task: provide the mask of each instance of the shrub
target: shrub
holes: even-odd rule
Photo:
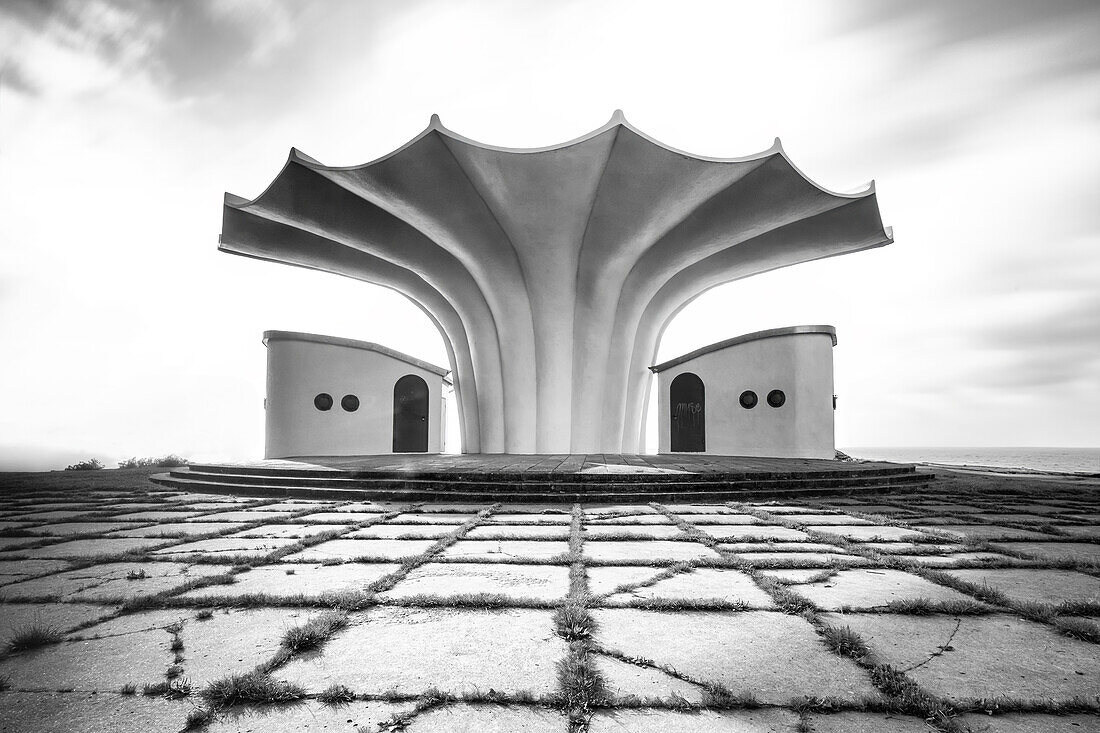
[[[187,466],[189,462],[188,459],[172,454],[157,458],[153,457],[141,458],[132,457],[118,463],[118,467],[122,469],[157,467],[173,468],[178,467]]]
[[[68,471],[89,470],[96,470],[103,469],[104,465],[97,459],[93,458],[92,459],[83,461],[67,466],[64,470]]]

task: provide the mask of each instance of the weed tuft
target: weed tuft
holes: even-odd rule
[[[843,628],[828,626],[824,626],[820,631],[823,641],[830,650],[838,654],[860,660],[872,657],[872,651],[861,637],[847,626]]]
[[[270,674],[256,671],[227,676],[209,683],[201,692],[201,697],[217,709],[239,703],[267,703],[288,702],[300,699],[305,696],[305,689],[295,684],[274,679]]]
[[[292,652],[298,652],[319,647],[330,636],[336,631],[345,627],[348,623],[347,613],[343,611],[331,610],[322,613],[301,626],[294,627],[286,631],[281,643],[283,647]]]
[[[702,703],[704,707],[718,709],[751,709],[759,707],[760,703],[751,691],[743,691],[736,694],[720,683],[713,682],[705,684]]]
[[[559,607],[554,614],[554,620],[557,632],[560,637],[568,641],[574,641],[591,638],[595,633],[598,627],[597,623],[587,607],[580,603],[571,602]]]
[[[8,641],[6,646],[7,652],[15,652],[33,649],[59,642],[63,637],[61,630],[51,625],[40,623],[36,623],[17,628]]]
[[[127,683],[122,685],[119,691],[121,695],[130,696],[136,694],[136,685],[132,683]]]
[[[214,717],[214,710],[209,708],[196,707],[189,711],[188,715],[186,716],[185,729],[188,730],[204,727],[212,721]]]
[[[327,705],[337,705],[349,703],[355,700],[355,695],[349,688],[344,685],[334,683],[318,694],[318,700]]]

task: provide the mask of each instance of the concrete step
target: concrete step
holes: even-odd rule
[[[714,501],[827,495],[839,493],[875,493],[926,486],[935,476],[915,473],[905,476],[880,476],[878,481],[835,487],[821,486],[819,481],[789,482],[784,487],[741,485],[735,487],[711,483],[670,487],[662,485],[631,485],[628,491],[613,485],[572,485],[568,491],[548,491],[536,486],[514,484],[443,486],[435,482],[400,486],[375,485],[370,488],[249,483],[237,483],[234,476],[215,476],[207,474],[190,478],[184,471],[152,475],[151,480],[160,485],[185,491],[271,498],[306,498],[322,500],[422,502],[428,501],[467,502],[507,502],[524,503],[543,502],[620,503]]]
[[[815,473],[777,478],[748,478],[736,475],[721,481],[695,481],[693,476],[680,476],[677,482],[662,482],[608,480],[599,482],[542,480],[536,475],[527,475],[524,481],[503,480],[496,476],[487,479],[471,480],[461,474],[446,479],[402,476],[392,478],[369,475],[352,476],[321,471],[312,476],[265,474],[222,473],[206,466],[206,470],[177,469],[170,472],[169,477],[242,486],[271,486],[304,489],[462,491],[500,492],[505,491],[539,492],[549,494],[583,494],[594,490],[627,494],[656,491],[673,492],[693,491],[702,492],[750,490],[762,491],[767,490],[780,491],[814,486],[824,489],[853,488],[866,485],[897,485],[918,483],[926,479],[914,471],[903,473],[865,470],[842,477],[822,478]]]

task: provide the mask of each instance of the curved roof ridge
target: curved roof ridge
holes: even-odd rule
[[[709,156],[692,153],[667,144],[646,133],[628,121],[621,109],[616,109],[608,121],[594,130],[567,141],[544,146],[524,148],[493,145],[477,141],[447,128],[442,122],[438,114],[432,114],[428,125],[418,134],[392,151],[365,163],[343,166],[325,165],[296,148],[292,147],[283,168],[292,163],[298,163],[317,170],[336,171],[351,171],[368,168],[395,156],[410,148],[428,135],[434,133],[482,150],[514,154],[536,154],[565,149],[588,141],[616,127],[624,127],[649,143],[668,152],[702,162],[722,164],[751,162],[774,155],[780,155],[793,170],[810,185],[827,194],[843,198],[860,198],[875,194],[875,184],[873,180],[849,193],[832,190],[815,181],[793,162],[783,146],[781,139],[777,136],[769,147],[756,153],[731,157]],[[226,193],[225,205],[240,207],[253,203],[262,197],[263,193],[251,200]]]
[[[652,372],[657,373],[687,362],[704,355],[723,349],[748,342],[775,337],[804,334],[825,334],[831,337],[833,346],[837,345],[836,329],[831,325],[798,325],[763,330],[740,335],[705,346],[665,362],[649,367]]]
[[[275,340],[292,341],[302,341],[350,348],[371,351],[382,354],[417,367],[446,378],[450,370],[377,343],[343,337],[292,331],[274,330],[266,330],[263,334],[263,342],[265,346],[271,341]]]

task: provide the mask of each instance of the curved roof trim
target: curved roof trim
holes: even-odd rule
[[[837,344],[836,332],[834,326],[824,325],[798,325],[764,330],[741,335],[706,346],[657,365],[649,367],[652,372],[658,373],[687,362],[707,354],[744,343],[776,337],[810,334],[825,334],[831,336],[833,347]]]
[[[622,111],[617,109],[606,123],[590,132],[568,141],[541,147],[519,148],[493,145],[476,141],[451,130],[443,125],[438,114],[433,114],[427,127],[407,142],[390,152],[366,163],[347,166],[327,166],[292,146],[283,169],[293,162],[318,170],[331,171],[351,171],[368,168],[384,161],[412,147],[423,138],[434,132],[451,139],[483,150],[515,154],[539,154],[564,149],[586,142],[617,127],[624,127],[653,145],[677,155],[702,162],[719,163],[741,163],[750,162],[776,155],[781,156],[795,173],[812,186],[827,194],[842,198],[862,198],[875,193],[875,183],[872,181],[850,192],[838,192],[825,187],[813,180],[792,162],[778,137],[774,139],[772,145],[762,151],[744,156],[732,157],[719,157],[694,154],[663,143],[642,131],[628,121]],[[263,193],[251,200],[226,193],[224,204],[228,206],[242,208],[261,199]]]
[[[317,334],[276,330],[268,330],[263,333],[263,342],[265,346],[271,341],[302,341],[350,348],[371,351],[382,354],[441,376],[449,383],[450,379],[446,379],[449,370],[376,343],[340,337]]]

